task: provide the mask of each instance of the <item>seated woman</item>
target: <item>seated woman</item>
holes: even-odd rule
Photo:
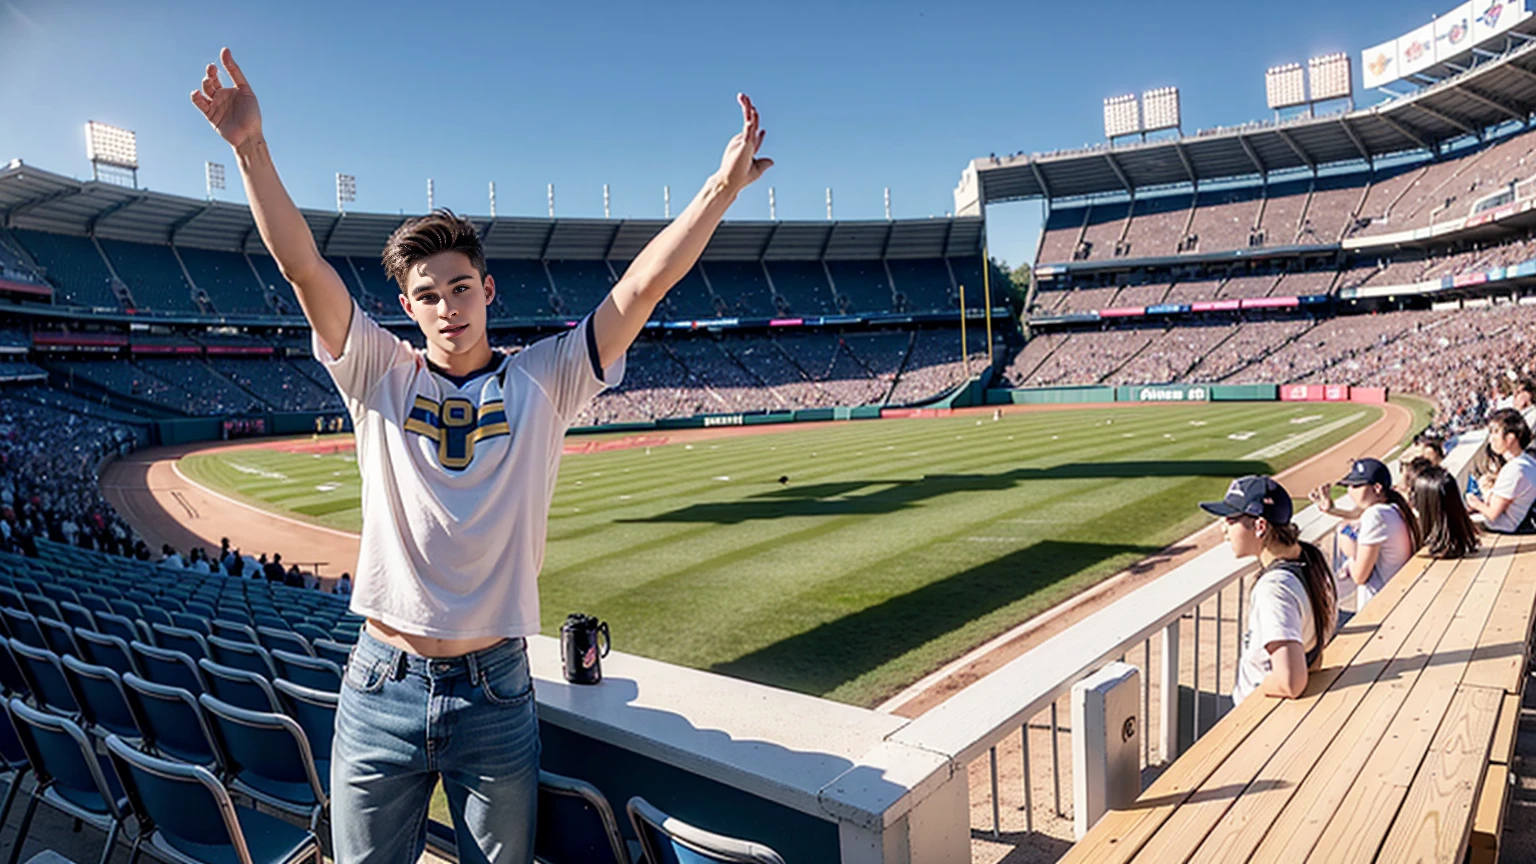
[[[1476,550],[1479,545],[1478,535],[1465,507],[1455,477],[1442,468],[1431,466],[1418,471],[1411,488],[1411,503],[1416,514],[1424,550],[1433,558],[1461,558]]]
[[[1493,451],[1491,440],[1485,442],[1476,452],[1470,462],[1465,492],[1482,498],[1492,489],[1498,473],[1505,461],[1503,456]]]
[[[1270,697],[1295,698],[1305,690],[1310,667],[1315,666],[1331,634],[1336,616],[1334,581],[1325,555],[1314,545],[1301,540],[1299,528],[1292,522],[1293,509],[1290,494],[1271,477],[1249,476],[1233,481],[1222,501],[1200,503],[1203,510],[1222,518],[1224,537],[1236,557],[1258,557],[1262,569],[1252,588],[1250,609],[1232,698],[1235,705],[1254,692]]]
[[[1536,533],[1536,515],[1532,511],[1532,505],[1536,503],[1536,458],[1524,451],[1531,445],[1532,433],[1520,412],[1512,407],[1494,411],[1489,417],[1488,448],[1504,460],[1491,489],[1483,488],[1483,494],[1468,494],[1465,500],[1468,510],[1483,517],[1485,530],[1497,533]]]
[[[1339,530],[1338,548],[1342,558],[1338,568],[1336,590],[1340,593],[1355,592],[1355,612],[1360,612],[1413,555],[1421,542],[1417,519],[1404,495],[1393,487],[1390,469],[1381,461],[1371,458],[1361,458],[1352,463],[1351,471],[1338,483],[1348,488],[1349,507],[1336,506],[1324,487],[1312,496],[1322,512],[1340,516],[1347,521]]]

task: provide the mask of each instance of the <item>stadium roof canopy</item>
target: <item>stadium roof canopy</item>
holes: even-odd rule
[[[1470,136],[1483,137],[1489,129],[1514,122],[1527,123],[1536,108],[1536,39],[1525,33],[1510,32],[1504,52],[1468,68],[1436,67],[1447,76],[1418,90],[1369,108],[1327,115],[1204,130],[1188,136],[1141,143],[1096,146],[1081,150],[973,160],[966,174],[974,173],[975,190],[966,188],[971,176],[963,177],[957,198],[966,195],[982,204],[1033,198],[1061,199],[1260,176],[1293,169],[1315,170],[1336,163],[1367,161],[1414,151],[1434,153],[1445,143]],[[1536,15],[1519,26],[1536,26]],[[957,212],[969,212],[957,202]]]
[[[14,161],[0,170],[0,226],[144,242],[265,253],[248,206],[241,204],[196,199],[94,181],[81,181]],[[866,221],[728,221],[721,224],[703,255],[705,260],[793,260],[962,257],[981,254],[984,222],[979,217]],[[629,260],[668,223],[663,220],[498,218],[470,216],[481,230],[488,258]],[[408,217],[399,215],[302,210],[324,254],[378,257],[391,233]]]

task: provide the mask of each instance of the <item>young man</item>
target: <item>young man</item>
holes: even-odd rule
[[[1536,458],[1526,451],[1532,440],[1532,431],[1516,408],[1503,408],[1489,415],[1487,447],[1505,460],[1492,486],[1481,495],[1468,493],[1466,500],[1468,511],[1483,516],[1485,529],[1497,533],[1536,533],[1533,508],[1536,503]]]
[[[444,211],[403,223],[386,246],[383,263],[401,287],[400,306],[426,335],[427,351],[420,353],[367,318],[318,251],[310,231],[281,184],[265,143],[256,96],[226,48],[220,58],[234,85],[224,88],[212,63],[192,100],[236,154],[256,225],[312,325],[315,355],[328,367],[353,417],[362,481],[363,532],[350,608],[369,619],[345,672],[332,761],[334,858],[340,864],[415,862],[423,849],[429,798],[438,776],[443,780],[463,862],[523,862],[531,859],[539,750],[538,734],[523,637],[539,632],[537,579],[564,431],[583,405],[622,376],[623,356],[664,294],[691,269],[734,198],[773,163],[756,155],[764,137],[753,103],[739,95],[744,127],[727,145],[721,164],[688,207],[643,250],[602,304],[574,330],[536,343],[516,355],[498,355],[486,339],[486,310],[496,293],[473,225]]]

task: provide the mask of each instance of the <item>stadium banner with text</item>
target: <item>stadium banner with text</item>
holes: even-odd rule
[[[1127,402],[1201,402],[1210,400],[1210,387],[1203,385],[1168,384],[1164,385],[1132,386],[1120,386],[1116,388],[1116,400]]]

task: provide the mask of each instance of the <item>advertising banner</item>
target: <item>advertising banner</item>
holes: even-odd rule
[[[1434,45],[1434,24],[1430,23],[1418,28],[1397,39],[1397,73],[1400,78],[1428,68],[1435,64]]]
[[[1374,89],[1401,77],[1397,70],[1397,40],[1392,39],[1362,52],[1361,63],[1363,86],[1367,89]]]
[[[1472,46],[1472,23],[1474,2],[1468,2],[1434,20],[1435,52],[1436,62],[1445,62],[1469,50]]]
[[[1279,390],[1279,401],[1324,401],[1324,385],[1291,384],[1293,385],[1280,385]]]
[[[1210,390],[1207,386],[1195,385],[1170,384],[1168,385],[1134,386],[1121,386],[1117,388],[1116,401],[1155,402],[1186,402],[1197,401],[1201,402],[1210,400]]]
[[[1349,401],[1350,389],[1349,385],[1323,385],[1323,395],[1324,401]]]
[[[1478,44],[1507,30],[1530,15],[1526,10],[1524,0],[1474,0],[1472,27],[1473,44]]]
[[[1388,392],[1386,388],[1378,387],[1362,387],[1356,386],[1350,388],[1350,401],[1359,403],[1382,404],[1388,402]]]

